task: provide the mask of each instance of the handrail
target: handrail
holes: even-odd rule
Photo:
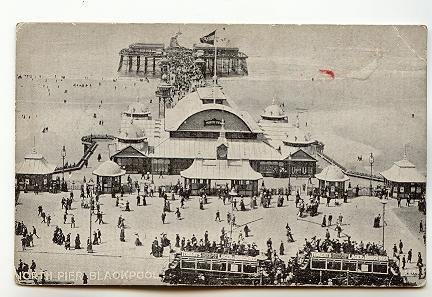
[[[86,135],[81,138],[81,142],[84,144],[89,145],[91,146],[85,151],[83,156],[75,166],[68,167],[64,168],[62,167],[58,167],[54,170],[54,174],[56,174],[64,172],[70,172],[82,169],[85,163],[91,156],[94,152],[96,148],[98,145],[96,141],[94,140],[113,140],[116,138],[112,135],[106,134],[89,134],[91,135]]]

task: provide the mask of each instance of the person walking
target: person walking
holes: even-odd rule
[[[403,254],[403,244],[401,240],[399,242],[399,254]]]
[[[216,216],[215,221],[221,222],[220,216],[220,212],[218,209],[216,212]]]
[[[282,240],[280,244],[279,253],[280,255],[284,255],[284,245]]]
[[[33,225],[32,227],[32,234],[38,238],[39,238],[39,235],[38,237],[36,229]]]
[[[324,214],[322,222],[321,227],[326,227],[327,222],[326,218],[326,214],[325,216]]]
[[[71,228],[75,228],[76,227],[74,215],[72,215],[71,220]]]
[[[412,263],[412,249],[410,249],[407,254],[407,261],[408,263]]]
[[[166,214],[166,213],[164,210],[161,215],[162,223],[165,224]]]

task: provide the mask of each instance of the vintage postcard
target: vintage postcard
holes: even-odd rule
[[[326,287],[419,287],[425,285],[426,255],[426,51],[427,29],[423,26],[246,25],[188,24],[90,24],[22,23],[17,25],[16,66],[15,266],[17,284],[29,285],[321,286]]]

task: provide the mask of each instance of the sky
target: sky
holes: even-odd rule
[[[399,70],[424,70],[426,66],[426,28],[418,26],[350,26],[270,25],[233,25],[165,24],[55,24],[28,23],[17,25],[17,72],[50,73],[97,75],[115,76],[116,67],[118,63],[118,52],[123,48],[135,42],[164,43],[168,46],[170,37],[179,31],[183,33],[179,37],[180,44],[189,47],[198,42],[199,38],[217,29],[218,36],[228,39],[231,45],[236,46],[250,57],[262,57],[274,59],[288,58],[306,64],[315,64],[321,67],[338,67],[346,69],[355,68],[362,57],[373,56],[378,48],[385,56],[400,60],[396,63],[392,62],[382,67]]]

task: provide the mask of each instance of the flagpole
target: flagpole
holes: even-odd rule
[[[214,44],[214,51],[215,49],[214,56],[214,67],[213,84],[213,102],[215,105],[215,92],[217,76],[217,46],[216,31],[215,29]]]

